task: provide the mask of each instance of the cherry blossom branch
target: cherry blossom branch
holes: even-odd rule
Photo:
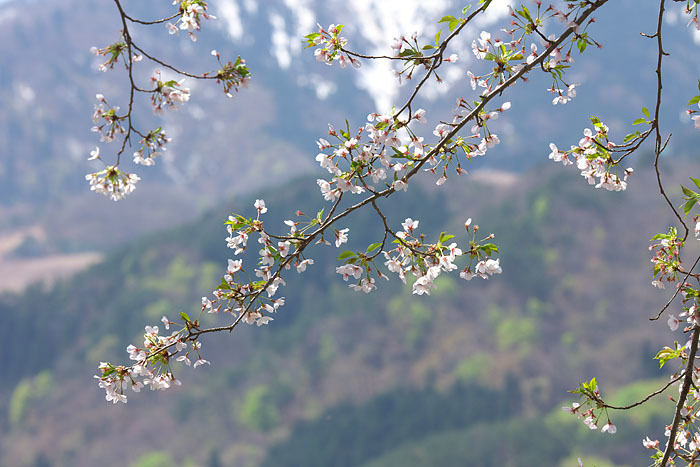
[[[657,46],[657,63],[656,67],[657,85],[656,102],[655,106],[653,126],[655,133],[655,156],[654,165],[659,191],[674,214],[685,230],[684,240],[687,238],[689,231],[688,227],[679,213],[668,197],[664,189],[661,179],[659,167],[659,162],[660,156],[665,147],[670,135],[664,144],[660,128],[660,112],[662,97],[662,90],[663,86],[662,79],[662,63],[664,55],[669,55],[663,50],[662,31],[662,27],[665,8],[665,0],[660,0],[656,33],[650,38],[656,38]]]
[[[487,94],[481,96],[481,101],[462,121],[458,123],[411,169],[403,177],[404,182],[415,176],[431,157],[439,153],[441,148],[482,111],[488,102],[500,95],[525,74],[538,65],[563,42],[596,10],[606,4],[609,0],[596,0],[574,21],[575,25],[569,26],[560,36],[557,40],[551,42],[550,46],[532,62],[524,66],[510,78]],[[260,289],[251,296],[251,300],[245,310],[241,311],[241,314],[231,325],[205,329],[196,332],[195,336],[207,333],[222,331],[232,331],[250,308],[251,304],[261,295],[264,290],[278,278],[282,270],[317,237],[322,234],[331,226],[355,211],[383,197],[388,197],[397,191],[394,186],[390,186],[385,189],[377,192],[332,217],[332,215],[339,203],[340,197],[337,201],[323,223],[319,226],[317,230],[302,240],[294,254],[288,256],[279,265],[273,274]]]
[[[698,347],[698,343],[700,335],[700,329],[697,325],[693,327],[693,333],[691,345],[687,363],[685,368],[683,384],[675,409],[675,413],[668,440],[660,466],[665,467],[674,449],[675,441],[678,427],[682,417],[682,411],[684,407],[692,381],[694,370],[694,364]],[[663,0],[660,1],[663,5]]]
[[[146,21],[131,17],[125,13],[122,14],[122,16],[131,22],[140,24],[145,25],[150,25],[161,24],[174,19],[178,17],[182,16],[182,11],[179,11],[175,13],[168,17],[162,19],[150,21]]]
[[[653,397],[662,393],[666,390],[671,386],[683,378],[683,373],[671,379],[666,385],[665,385],[659,389],[649,394],[645,397],[639,401],[626,406],[616,406],[605,403],[601,399],[599,401],[603,407],[616,410],[628,410],[638,406],[642,405],[647,402]]]
[[[683,287],[682,286],[686,281],[692,272],[700,261],[700,256],[698,256],[690,269],[686,274],[683,280],[679,282],[678,286],[676,290],[672,296],[658,313],[656,317],[649,318],[650,321],[654,321],[658,320],[666,309],[670,306],[673,301],[677,296]]]

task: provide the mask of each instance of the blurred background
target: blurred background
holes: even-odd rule
[[[89,131],[96,92],[125,108],[126,78],[122,68],[101,74],[90,46],[104,47],[118,39],[120,24],[114,3],[79,0],[0,1],[0,357],[0,465],[15,466],[469,466],[574,466],[578,457],[596,467],[646,465],[649,453],[640,445],[643,437],[661,438],[674,406],[664,395],[627,414],[610,414],[619,431],[613,436],[591,431],[559,408],[574,401],[566,391],[595,376],[603,394],[618,404],[633,402],[667,381],[652,356],[675,338],[663,321],[649,323],[670,294],[650,287],[649,238],[673,224],[672,214],[657,197],[649,144],[628,162],[635,170],[625,192],[613,193],[590,188],[575,169],[548,161],[550,141],[562,148],[577,143],[591,115],[598,115],[620,142],[644,106],[652,108],[655,95],[655,44],[638,33],[655,31],[655,2],[615,1],[601,9],[588,33],[605,46],[575,57],[567,81],[580,84],[578,97],[564,106],[551,104],[550,81],[536,74],[502,97],[513,105],[491,128],[503,143],[466,167],[470,174],[437,187],[428,173],[384,205],[395,227],[410,215],[429,237],[445,230],[459,233],[468,216],[497,238],[503,274],[486,281],[442,275],[432,297],[418,297],[394,278],[370,295],[354,293],[334,272],[337,250],[323,247],[311,253],[317,262],[301,277],[289,276],[285,306],[271,325],[208,338],[202,348],[212,367],[174,369],[184,386],[161,393],[130,394],[128,405],[107,404],[93,377],[100,361],[126,362],[126,345],[142,341],[143,325],[199,309],[199,300],[216,286],[232,252],[226,248],[224,221],[233,212],[250,214],[254,199],[264,198],[269,208],[265,224],[281,226],[297,209],[314,213],[324,205],[314,180],[327,174],[317,166],[315,140],[326,135],[328,123],[362,126],[367,114],[403,104],[412,82],[399,86],[388,63],[370,62],[358,70],[324,66],[302,49],[301,38],[321,24],[342,23],[352,50],[387,54],[394,37],[415,32],[430,42],[443,15],[459,15],[464,1],[221,0],[209,3],[216,20],[204,22],[195,44],[184,33],[172,38],[163,26],[130,28],[136,42],[149,52],[195,74],[218,67],[209,51],[216,48],[224,59],[244,56],[253,74],[251,85],[228,100],[216,85],[187,79],[193,98],[179,110],[156,120],[145,99],[138,106],[137,123],[146,129],[161,124],[174,140],[154,168],[122,164],[142,177],[136,191],[118,204],[90,192],[83,175],[100,168],[86,159],[98,143],[107,162],[115,150]],[[700,77],[700,41],[674,1],[667,14],[663,131],[674,134],[661,162],[670,197],[680,205],[680,184],[699,174],[697,132],[684,112]],[[450,120],[456,97],[473,98],[465,72],[484,73],[470,51],[471,42],[483,28],[495,35],[508,24],[504,2],[495,1],[491,10],[453,46],[460,61],[444,67],[444,84],[430,86],[417,104],[428,109],[427,142],[437,121]],[[351,228],[349,248],[363,248],[377,239],[376,219],[360,212],[343,225]],[[130,15],[148,20],[169,15],[172,3],[128,1],[121,2]],[[143,61],[137,67],[145,81],[157,67]],[[228,324],[224,318],[208,317],[207,325]]]

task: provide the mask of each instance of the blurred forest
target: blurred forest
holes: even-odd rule
[[[459,235],[465,216],[476,218],[483,232],[497,232],[503,275],[488,281],[441,277],[432,297],[418,297],[394,279],[370,295],[353,292],[334,272],[336,247],[318,247],[315,264],[303,275],[289,275],[286,307],[267,328],[242,328],[204,341],[203,356],[213,362],[211,367],[178,370],[184,386],[166,393],[132,394],[126,406],[107,405],[91,377],[99,360],[124,361],[126,343],[138,343],[144,324],[159,324],[160,316],[196,311],[202,291],[212,289],[230,252],[225,246],[223,221],[230,212],[251,212],[253,198],[243,198],[188,225],[159,232],[112,253],[91,269],[51,288],[36,286],[24,293],[6,296],[0,301],[3,324],[0,335],[4,348],[23,357],[4,360],[0,382],[0,465],[91,465],[106,460],[111,465],[155,466],[160,465],[526,465],[570,465],[579,454],[597,455],[600,465],[642,465],[647,457],[639,440],[663,426],[672,403],[663,397],[633,412],[613,417],[620,430],[614,437],[590,431],[559,407],[572,401],[565,392],[580,380],[597,376],[603,392],[624,403],[640,397],[665,379],[652,357],[665,335],[665,323],[647,323],[667,295],[646,285],[651,280],[646,249],[650,237],[671,219],[651,192],[635,188],[653,183],[653,172],[636,171],[629,190],[615,195],[594,190],[572,175],[552,168],[515,177],[504,188],[502,174],[476,172],[470,184],[453,183],[436,192],[429,181],[385,206],[399,218],[410,213],[420,220],[420,230],[430,237],[447,227]],[[296,207],[310,212],[318,206],[316,193],[308,190],[314,180],[302,179],[262,194],[269,207],[265,225],[280,225]],[[351,230],[349,248],[363,249],[374,240],[372,219],[365,213],[347,222],[364,227]],[[672,176],[680,182],[692,167],[678,160]],[[227,322],[218,316],[206,315],[207,324]]]

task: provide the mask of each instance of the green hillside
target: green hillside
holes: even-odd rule
[[[647,319],[667,297],[649,286],[647,240],[669,222],[665,209],[643,190],[653,181],[652,173],[636,173],[626,193],[599,192],[555,168],[523,175],[506,188],[498,176],[457,179],[436,191],[429,180],[386,204],[395,225],[408,216],[419,219],[421,230],[430,235],[447,229],[459,233],[465,218],[471,217],[501,245],[502,277],[464,282],[456,275],[441,277],[432,297],[418,297],[394,278],[370,295],[354,293],[334,272],[337,249],[323,246],[313,251],[316,262],[304,275],[290,274],[282,291],[288,303],[269,327],[243,328],[203,340],[203,357],[212,361],[212,367],[175,369],[184,386],[164,393],[130,394],[128,405],[108,405],[92,377],[100,360],[126,361],[126,344],[138,342],[145,324],[159,324],[160,317],[198,309],[199,298],[214,287],[231,251],[226,249],[223,222],[230,213],[252,209],[252,199],[238,200],[184,227],[174,226],[112,253],[105,261],[69,281],[47,290],[37,288],[0,300],[0,338],[6,351],[0,378],[0,465],[211,465],[407,465],[403,459],[425,459],[409,465],[552,465],[583,452],[623,465],[640,465],[646,458],[640,439],[663,426],[663,409],[624,425],[623,416],[612,444],[608,435],[592,433],[575,420],[561,421],[553,415],[579,380],[598,377],[604,395],[637,379],[662,377],[651,357],[662,340],[665,324],[649,325]],[[297,209],[313,213],[322,203],[312,180],[302,180],[262,194],[269,208],[265,225],[280,225]],[[363,248],[374,239],[374,220],[369,212],[344,220],[342,227],[351,227],[349,248]],[[226,319],[208,316],[208,324],[226,324]],[[678,177],[688,173],[688,167],[678,166]]]

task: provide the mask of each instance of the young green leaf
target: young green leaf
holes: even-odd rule
[[[352,257],[356,255],[355,252],[351,251],[343,251],[338,257],[338,261],[339,261]]]

